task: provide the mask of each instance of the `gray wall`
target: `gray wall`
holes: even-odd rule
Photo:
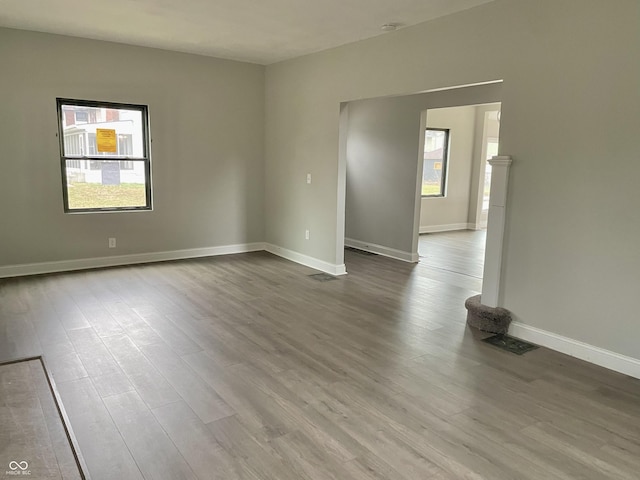
[[[257,242],[264,241],[264,67],[248,64],[110,43],[6,29],[0,29],[0,220],[0,266]],[[154,211],[149,212],[96,214],[64,214],[57,133],[56,97],[148,104],[153,144],[152,145]],[[107,249],[107,237],[117,237],[117,249]]]
[[[636,302],[640,264],[640,188],[640,147],[637,131],[640,121],[639,2],[635,0],[536,0],[497,0],[482,6],[386,35],[266,67],[266,193],[267,241],[337,265],[344,259],[335,237],[344,219],[339,200],[342,190],[339,173],[339,114],[341,102],[503,79],[500,150],[514,157],[508,201],[501,304],[512,311],[517,322],[640,359],[638,340],[640,333]],[[314,242],[304,242],[304,217],[311,219],[316,233]],[[302,190],[305,169],[315,171],[313,190]]]
[[[406,97],[353,102],[348,107],[345,237],[351,239],[411,253],[414,224],[415,189],[419,136],[420,112],[413,107],[414,99]]]
[[[502,85],[492,84],[442,92],[354,101],[348,104],[348,125],[346,134],[347,158],[345,238],[381,246],[409,254],[417,254],[415,215],[417,197],[416,184],[420,159],[421,114],[426,109],[433,108],[428,112],[438,112],[443,106],[462,105],[499,101]],[[466,126],[464,134],[456,139],[450,193],[446,199],[431,199],[423,201],[424,218],[449,223],[448,219],[461,218],[466,225],[469,199],[469,188],[473,139],[474,107],[460,107],[467,112],[466,121],[454,121],[448,116],[441,119],[449,125]]]

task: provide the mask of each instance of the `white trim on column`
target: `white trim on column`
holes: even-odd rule
[[[491,157],[493,158],[487,160],[488,162],[492,167],[497,166],[503,166],[507,167],[511,165],[512,163],[512,157],[507,155],[498,155],[498,156]]]
[[[264,249],[268,252],[294,262],[336,276],[347,274],[345,265],[332,264],[282,247],[266,243]]]
[[[484,267],[481,304],[494,308],[498,306],[502,264],[503,244],[506,216],[506,204],[509,170],[512,160],[510,156],[495,156],[487,162],[492,166],[491,184]]]

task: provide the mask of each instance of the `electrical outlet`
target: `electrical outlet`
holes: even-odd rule
[[[111,248],[116,248],[116,238],[114,237],[110,237],[108,240],[108,247]]]
[[[310,239],[310,233],[309,229],[306,229],[305,232],[305,239],[308,240]]]
[[[311,184],[312,182],[311,178],[311,173],[308,173],[306,179],[307,184]]]

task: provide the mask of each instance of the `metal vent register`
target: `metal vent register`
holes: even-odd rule
[[[539,348],[539,346],[520,340],[504,334],[499,334],[481,340],[502,349],[518,355],[522,355],[528,352]]]

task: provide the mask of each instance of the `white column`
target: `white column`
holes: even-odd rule
[[[492,168],[486,244],[481,302],[484,305],[494,308],[498,306],[502,259],[502,254],[505,223],[505,215],[509,170],[512,160],[510,156],[495,156],[488,161]]]

